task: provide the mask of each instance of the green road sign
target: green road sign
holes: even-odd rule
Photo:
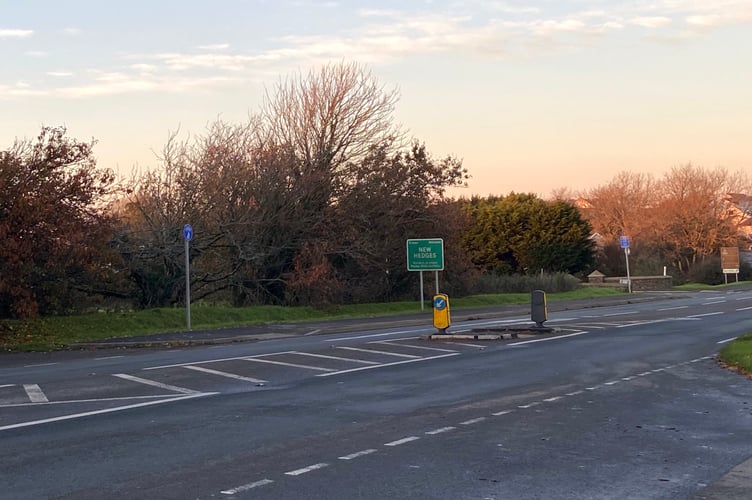
[[[432,239],[407,239],[407,267],[408,271],[443,271],[444,265],[443,239],[438,238]]]

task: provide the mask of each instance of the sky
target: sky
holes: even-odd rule
[[[467,188],[451,193],[460,196],[530,192],[545,197],[562,188],[577,193],[607,183],[622,171],[660,175],[686,163],[752,173],[752,0],[543,0],[509,1],[177,0],[84,1],[0,0],[0,150],[9,148],[16,139],[35,138],[42,126],[65,126],[71,138],[97,141],[94,152],[100,167],[111,168],[123,177],[159,167],[158,155],[171,133],[178,131],[181,139],[201,134],[217,119],[239,124],[259,109],[264,93],[285,77],[332,62],[353,61],[364,64],[381,84],[400,93],[394,119],[437,158],[451,155],[461,159],[471,175]]]

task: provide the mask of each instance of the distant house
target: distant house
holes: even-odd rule
[[[727,212],[728,216],[738,227],[740,234],[746,241],[748,250],[752,250],[752,196],[740,193],[729,193],[723,198],[727,203]]]

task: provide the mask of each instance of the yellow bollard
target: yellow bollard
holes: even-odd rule
[[[437,294],[433,296],[433,325],[440,333],[444,334],[451,323],[450,316],[450,312],[449,297],[445,294]]]

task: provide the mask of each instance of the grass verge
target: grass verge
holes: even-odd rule
[[[718,359],[726,366],[731,369],[744,374],[752,378],[752,333],[738,338],[722,348],[718,355]]]
[[[185,330],[186,316],[184,308],[157,308],[139,311],[94,313],[75,316],[48,317],[30,321],[0,320],[0,351],[46,351],[59,349],[78,342],[94,342],[108,338],[129,337]],[[240,308],[213,306],[191,305],[191,322],[194,330],[221,328],[287,322],[296,322],[342,318],[375,317],[389,315],[414,313],[431,314],[430,297],[421,313],[419,301],[347,305],[320,309],[309,307],[258,306]],[[453,309],[530,303],[530,294],[524,293],[470,296],[450,300]],[[546,295],[549,301],[571,300],[623,295],[621,291],[604,288],[583,288],[573,291]]]

